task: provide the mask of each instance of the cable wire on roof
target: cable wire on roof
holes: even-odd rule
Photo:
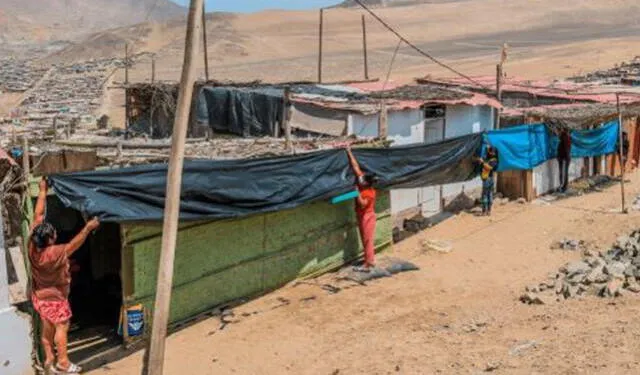
[[[387,29],[399,38],[403,42],[420,54],[440,66],[469,81],[486,89],[491,89],[478,82],[469,76],[461,72],[441,61],[408,40],[397,31],[360,0],[353,0]]]

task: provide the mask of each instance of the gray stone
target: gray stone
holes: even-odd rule
[[[637,269],[638,268],[632,265],[630,263],[625,270],[624,272],[624,276],[628,277],[632,277],[634,276]]]
[[[603,296],[604,291],[606,287],[606,284],[600,283],[596,283],[598,284],[591,284],[588,289],[586,293],[587,295],[594,296]]]
[[[533,285],[531,286],[527,286],[525,289],[525,291],[532,293],[538,293],[540,291],[537,286]]]
[[[625,289],[633,293],[640,293],[640,284],[637,283],[635,279],[636,278],[627,278],[626,282],[625,283]]]
[[[584,274],[590,271],[591,268],[590,268],[589,264],[583,261],[575,261],[569,263],[565,266],[566,272],[569,276],[570,278],[572,275],[579,274]],[[624,270],[623,268],[622,273]]]
[[[521,344],[519,344],[511,348],[509,352],[511,356],[518,356],[523,354],[531,349],[534,349],[538,347],[538,342],[531,340],[532,341],[527,341]]]
[[[575,274],[570,277],[569,277],[567,281],[572,285],[577,285],[581,283],[582,283],[586,276],[585,274]]]
[[[599,265],[591,269],[591,270],[586,276],[583,281],[587,284],[598,282],[598,280],[602,278],[602,276],[606,276],[603,271],[604,266],[603,265]]]
[[[614,261],[612,262],[607,264],[603,269],[604,273],[613,277],[619,278],[623,278],[624,277],[624,273],[627,267],[628,266],[624,263],[618,261]]]
[[[622,280],[618,279],[614,279],[608,283],[603,291],[603,297],[617,297],[622,295],[622,288],[623,284]]]
[[[540,283],[538,287],[539,291],[543,292],[544,291],[548,289],[547,284],[545,283]]]

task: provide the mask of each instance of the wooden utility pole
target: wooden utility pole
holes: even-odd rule
[[[318,65],[318,83],[322,83],[322,75],[323,53],[323,25],[324,13],[324,9],[320,8],[319,29],[319,42]]]
[[[128,84],[129,82],[129,46],[127,42],[125,45],[125,59],[124,63],[125,67],[125,84]]]
[[[148,375],[163,375],[163,370],[166,338],[170,307],[178,224],[180,208],[180,198],[185,145],[195,79],[195,62],[198,56],[201,21],[204,0],[191,0],[187,26],[184,59],[175,120],[172,137],[172,147],[168,169],[161,251],[159,263],[156,294],[153,314],[151,338],[147,360],[145,367]]]
[[[623,121],[620,103],[619,93],[616,93],[616,102],[618,115],[619,129],[618,150],[618,154],[620,162],[621,174],[621,195],[622,213],[627,213],[626,207],[625,196],[625,171],[623,159],[624,154],[623,147]]]
[[[362,23],[363,41],[363,45],[364,67],[364,76],[365,80],[369,80],[368,61],[367,37],[365,16],[363,13],[362,18]]]
[[[152,84],[155,83],[156,69],[156,58],[155,53],[152,57],[151,66],[151,82]]]
[[[388,115],[387,106],[385,102],[381,102],[381,108],[378,121],[378,137],[381,139],[386,139],[388,135]]]
[[[208,48],[207,36],[206,19],[206,14],[205,5],[203,1],[202,22],[203,37],[204,55],[204,62],[205,76],[207,83],[210,79],[209,71]]]
[[[285,150],[292,150],[291,130],[290,123],[290,87],[286,86],[284,89],[284,102],[283,115],[283,119],[285,138]]]

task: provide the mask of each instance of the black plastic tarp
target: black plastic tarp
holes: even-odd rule
[[[293,208],[309,202],[325,200],[353,189],[354,179],[345,150],[334,149],[295,156],[248,160],[220,161],[186,161],[184,167],[180,220],[226,219]],[[64,204],[91,216],[96,216],[107,222],[142,221],[162,220],[166,185],[167,164],[108,170],[56,175],[50,178],[55,192]],[[378,174],[381,179],[380,188],[404,188],[435,185],[469,180],[477,175],[473,167],[472,157],[482,146],[482,134],[475,134],[433,144],[384,149],[355,149],[354,154],[366,171]]]
[[[197,98],[197,118],[199,122],[207,124],[216,132],[222,132],[247,137],[274,136],[282,118],[284,102],[282,89],[271,87],[247,88],[221,87],[202,87]]]

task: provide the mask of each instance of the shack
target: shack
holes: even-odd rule
[[[431,143],[493,129],[496,111],[501,108],[499,102],[485,93],[473,92],[459,88],[446,88],[427,83],[402,85],[391,82],[375,82],[334,84],[290,83],[265,85],[258,82],[232,84],[212,81],[197,84],[189,128],[191,136],[200,136],[207,132],[247,137],[256,136],[282,137],[285,132],[284,124],[287,120],[294,136],[299,138],[312,137],[334,138],[348,136],[360,139],[386,139],[394,146]],[[455,211],[471,207],[481,191],[480,178],[468,182],[391,191],[391,210],[395,226],[401,227],[404,220],[417,215],[431,217],[448,210]],[[172,117],[172,110],[177,90],[174,86],[139,84],[126,87],[131,102],[130,123],[132,127],[153,136],[167,136],[166,132],[157,133],[157,129],[164,129]],[[149,122],[154,124],[152,129],[139,125]],[[379,130],[384,117],[384,132]],[[290,94],[285,98],[285,86]]]
[[[564,81],[535,81],[503,77],[501,91],[503,108],[499,116],[499,125],[502,129],[525,124],[547,123],[551,126],[560,126],[575,130],[594,129],[609,121],[617,119],[616,91],[628,91],[628,88],[609,86],[596,86]],[[530,170],[522,171],[507,171],[499,173],[497,190],[511,199],[524,198],[530,201],[541,195],[557,190],[560,186],[558,165],[555,160],[550,160]],[[572,159],[569,170],[569,180],[574,181],[581,178],[604,174],[612,176],[620,175],[619,159],[616,155],[610,154],[597,157]],[[623,130],[630,136],[630,152],[627,168],[639,163],[640,132],[638,132],[638,103],[640,97],[632,92],[620,96],[623,118]],[[496,83],[495,77],[474,77],[475,84],[459,79],[444,80],[427,77],[417,81],[449,88],[460,88],[473,92],[488,94],[495,91]]]
[[[349,202],[334,205],[327,201],[316,201],[291,209],[224,220],[182,221],[179,227],[170,318],[170,326],[175,327],[203,313],[211,312],[216,308],[240,302],[276,289],[296,279],[315,276],[337,268],[360,257],[361,247],[353,205]],[[74,256],[73,281],[70,298],[74,314],[74,328],[70,334],[72,359],[80,361],[87,360],[87,354],[109,350],[143,341],[146,335],[130,335],[128,328],[118,330],[122,311],[141,305],[147,316],[144,332],[149,332],[150,316],[153,306],[162,234],[162,223],[157,221],[116,221],[105,222]],[[57,195],[50,193],[47,204],[47,216],[56,227],[60,241],[67,241],[81,229],[86,219],[81,212],[64,205]],[[388,192],[381,192],[376,207],[378,222],[375,243],[377,251],[384,251],[392,246],[392,225]],[[238,139],[225,141],[225,147],[230,148],[237,143],[243,151],[248,143],[257,140]],[[27,212],[24,218],[23,238],[27,238],[28,224],[33,212]],[[308,141],[298,143],[297,153],[311,152]],[[30,193],[33,200],[37,197],[37,180],[32,180]],[[280,149],[284,150],[282,142],[273,139]],[[315,147],[331,148],[329,143]],[[221,140],[210,141],[221,147]],[[187,153],[193,155],[193,143]]]

